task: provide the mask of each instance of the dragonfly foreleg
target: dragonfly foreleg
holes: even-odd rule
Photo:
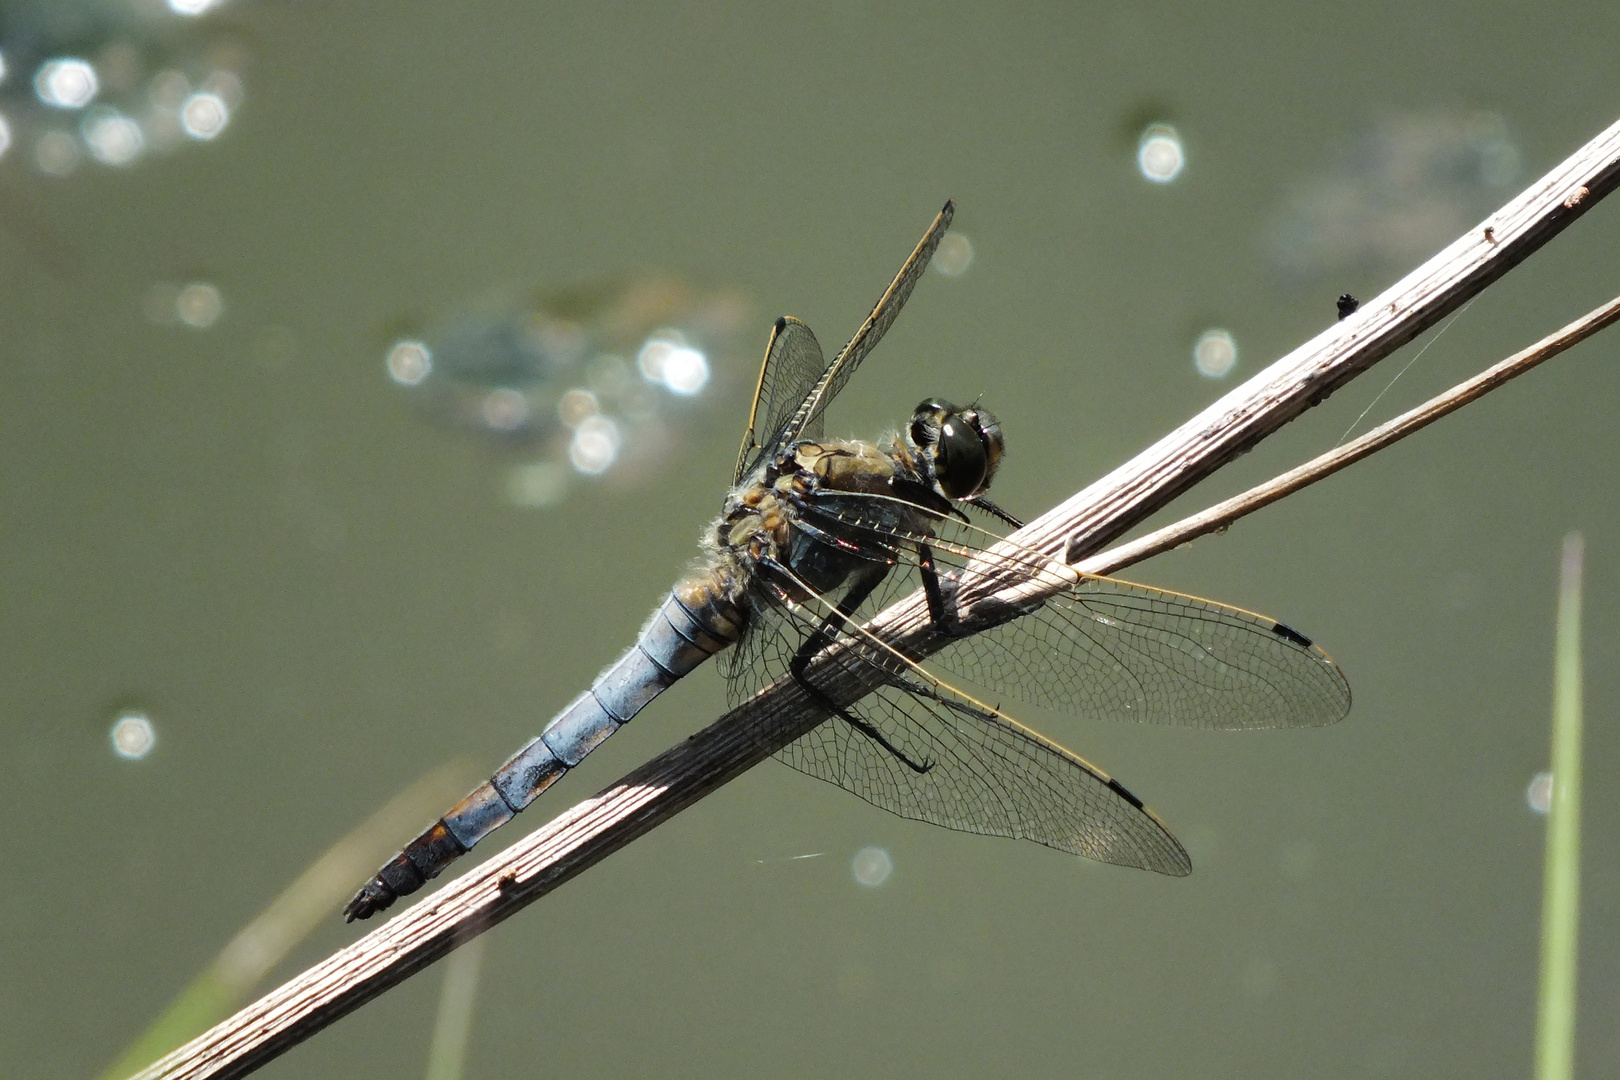
[[[1015,530],[1023,528],[1024,522],[1006,511],[986,497],[982,495],[968,501],[970,505],[974,506],[998,518]]]

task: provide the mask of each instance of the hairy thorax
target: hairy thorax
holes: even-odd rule
[[[676,594],[689,609],[745,624],[757,599],[766,595],[795,604],[809,600],[811,594],[832,595],[856,571],[872,569],[870,557],[853,554],[836,540],[842,531],[836,522],[818,515],[813,526],[807,523],[806,506],[824,506],[836,494],[892,496],[892,479],[915,479],[915,470],[904,447],[893,443],[883,446],[860,440],[801,441],[782,450],[729,493],[722,511],[705,536],[704,565],[676,586]],[[904,517],[903,502],[884,500]]]

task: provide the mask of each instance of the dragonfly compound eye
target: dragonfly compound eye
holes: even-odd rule
[[[937,446],[934,451],[935,478],[941,491],[951,499],[972,498],[983,490],[989,478],[990,460],[984,435],[972,418],[953,410],[940,422]]]
[[[978,433],[986,453],[986,464],[985,473],[978,493],[982,494],[990,485],[997,470],[1005,448],[1004,432],[1001,423],[994,414],[976,404],[961,415]]]

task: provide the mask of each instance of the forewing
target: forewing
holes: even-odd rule
[[[803,400],[787,425],[788,438],[793,439],[813,437],[820,433],[824,410],[841,390],[860,363],[877,344],[895,320],[927,266],[950,224],[954,214],[954,203],[948,200],[905,263],[850,341],[828,367]]]
[[[1088,577],[1033,612],[950,645],[936,657],[941,666],[984,686],[1001,688],[1022,699],[1077,715],[1212,729],[1255,729],[1331,725],[1350,710],[1350,690],[1341,670],[1318,645],[1276,620],[1218,603],[1112,578]]]
[[[1057,590],[1046,602],[1000,624],[995,602],[961,613],[974,633],[948,645],[929,662],[986,689],[1081,716],[1216,729],[1251,729],[1330,725],[1349,711],[1350,689],[1341,671],[1324,650],[1293,629],[1270,618],[1216,602],[1111,578],[1082,575],[1057,561],[972,526],[919,511],[928,526],[907,537],[882,524],[896,519],[881,497],[844,494],[816,503],[810,514],[830,517],[900,552],[916,553],[918,543],[927,543],[942,571],[966,576],[992,565],[1014,579],[1044,582]]]
[[[817,340],[807,325],[793,317],[782,317],[774,325],[762,366],[748,425],[743,438],[733,482],[738,483],[767,455],[779,447],[788,421],[795,414],[827,368]]]

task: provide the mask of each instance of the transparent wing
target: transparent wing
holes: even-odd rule
[[[859,363],[873,349],[896,318],[931,259],[954,214],[954,203],[947,202],[860,328],[831,364],[825,364],[818,341],[805,323],[790,317],[778,319],[769,342],[733,478],[737,484],[763,459],[788,442],[821,436],[826,406],[840,392]]]
[[[1012,544],[978,527],[916,511],[926,526],[909,535],[896,529],[888,498],[841,494],[815,502],[809,515],[825,517],[915,561],[919,543],[927,545],[942,573],[962,573],[968,566],[992,566],[1060,590],[1036,607],[986,598],[960,612],[965,634],[929,659],[929,663],[986,689],[1080,716],[1215,729],[1252,729],[1328,725],[1348,714],[1351,698],[1348,682],[1329,655],[1305,636],[1271,618],[1212,601],[1111,578],[1082,575],[1052,558]]]
[[[1234,730],[1329,725],[1349,712],[1351,694],[1341,670],[1319,646],[1277,620],[1213,602],[1112,578],[1087,578],[1034,612],[954,643],[937,655],[940,666],[987,687],[1002,687],[1013,696],[1075,715],[1213,729]]]
[[[895,320],[930,261],[954,216],[954,202],[947,201],[911,254],[855,334],[810,390],[787,424],[787,440],[818,437],[824,411],[842,389],[858,366],[877,344]]]
[[[927,672],[845,634],[836,661],[813,669],[812,679],[824,678],[838,667],[878,666],[891,681],[845,709],[866,730],[834,715],[776,755],[797,770],[836,785],[894,814],[965,832],[1021,838],[1097,860],[1179,876],[1190,873],[1190,859],[1165,826],[1121,785],[1071,752],[946,685]],[[813,604],[793,608],[763,603],[727,672],[731,694],[738,701],[781,676],[818,621]]]
[[[787,424],[827,367],[819,344],[807,325],[793,317],[782,317],[774,325],[762,366],[748,425],[744,435],[733,482],[738,483],[766,456],[778,449]]]

